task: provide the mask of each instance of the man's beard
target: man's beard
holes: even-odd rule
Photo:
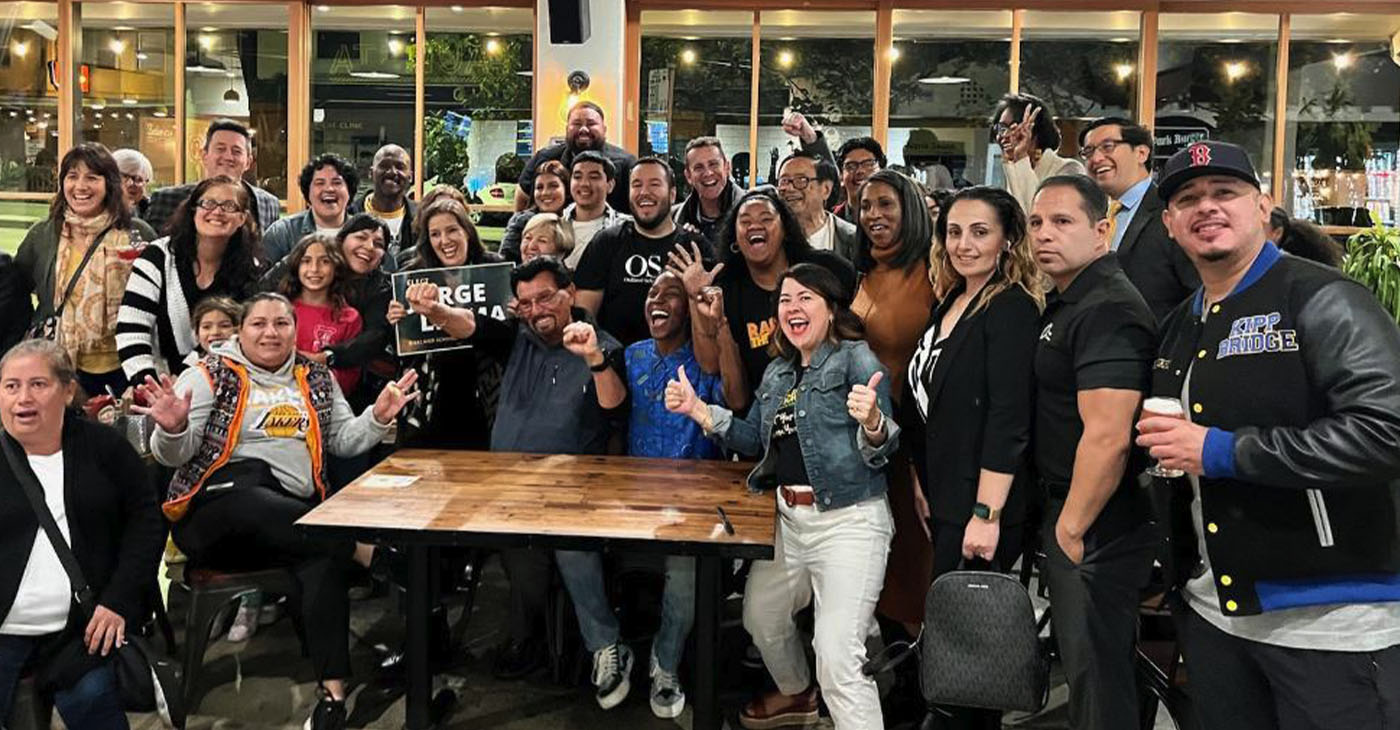
[[[670,215],[670,209],[664,205],[659,205],[657,214],[649,219],[643,218],[636,215],[634,210],[634,222],[638,228],[649,231],[658,228]]]
[[[567,140],[568,146],[575,153],[589,150],[596,151],[602,151],[605,143],[603,139],[592,137],[592,142],[586,147],[581,147],[578,142],[579,136],[575,135]]]

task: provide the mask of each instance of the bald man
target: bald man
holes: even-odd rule
[[[413,182],[412,160],[408,152],[397,144],[386,144],[375,153],[371,168],[372,190],[354,204],[352,211],[363,211],[384,222],[388,227],[392,237],[386,244],[386,251],[382,265],[386,271],[394,272],[396,265],[395,256],[400,251],[411,248],[414,244],[413,224],[417,209],[415,204],[407,196]]]

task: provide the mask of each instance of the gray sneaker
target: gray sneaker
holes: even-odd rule
[[[631,649],[619,642],[594,652],[593,661],[592,682],[596,689],[596,698],[601,708],[606,710],[615,707],[623,702],[630,690],[630,675],[633,665],[633,655]]]
[[[661,669],[653,656],[651,660],[650,673],[651,680],[650,693],[650,704],[653,714],[660,719],[672,719],[678,717],[685,708],[685,695],[680,685],[678,676],[674,673]]]

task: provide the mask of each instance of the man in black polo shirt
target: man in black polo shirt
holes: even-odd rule
[[[1172,584],[1182,589],[1172,602],[1181,650],[1190,667],[1188,691],[1203,728],[1341,728],[1365,730],[1400,727],[1400,443],[1400,329],[1367,289],[1330,268],[1284,254],[1265,237],[1271,199],[1261,191],[1253,166],[1242,148],[1223,142],[1200,142],[1176,154],[1165,165],[1159,190],[1166,201],[1165,224],[1199,272],[1204,286],[1169,316],[1153,376],[1153,395],[1181,399],[1186,418],[1144,417],[1138,442],[1167,468],[1185,472],[1189,480],[1174,487]]]
[[[628,196],[626,185],[631,167],[637,158],[625,149],[607,142],[607,131],[603,109],[593,102],[583,101],[574,105],[569,112],[564,141],[539,150],[527,162],[520,176],[514,202],[516,211],[525,209],[530,203],[530,196],[527,191],[533,191],[536,171],[540,165],[549,160],[559,161],[567,168],[571,168],[573,158],[576,154],[589,150],[601,153],[613,163],[619,184],[613,187],[607,201],[615,210],[626,210]]]
[[[630,181],[630,204],[633,220],[620,223],[598,233],[579,262],[574,280],[578,289],[577,304],[596,316],[600,326],[613,335],[625,346],[650,337],[644,310],[646,296],[656,276],[666,268],[669,253],[678,248],[689,251],[693,243],[707,260],[713,259],[711,245],[699,234],[677,226],[670,213],[675,196],[673,173],[664,159],[646,156],[634,165]]]
[[[1148,381],[1156,340],[1155,317],[1109,251],[1106,195],[1086,176],[1053,176],[1040,183],[1028,221],[1038,267],[1055,283],[1047,304],[1035,357],[1036,407],[1034,440],[1036,466],[1047,493],[1046,516],[1042,536],[1053,621],[1069,687],[1069,725],[1077,730],[1121,730],[1137,726],[1137,710],[1133,657],[1140,589],[1149,577],[1156,545],[1145,500],[1135,478],[1143,471],[1132,445],[1132,426]]]

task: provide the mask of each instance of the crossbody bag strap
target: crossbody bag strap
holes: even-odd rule
[[[108,233],[113,229],[110,225],[97,236],[89,247],[77,268],[71,276],[69,281],[65,288],[63,297],[54,311],[54,318],[60,317],[78,281],[90,260]]]
[[[69,578],[75,600],[85,610],[90,610],[92,595],[78,562],[46,502],[42,487],[29,467],[27,458],[12,437],[7,433],[0,432],[0,443],[15,475],[39,522]]]

